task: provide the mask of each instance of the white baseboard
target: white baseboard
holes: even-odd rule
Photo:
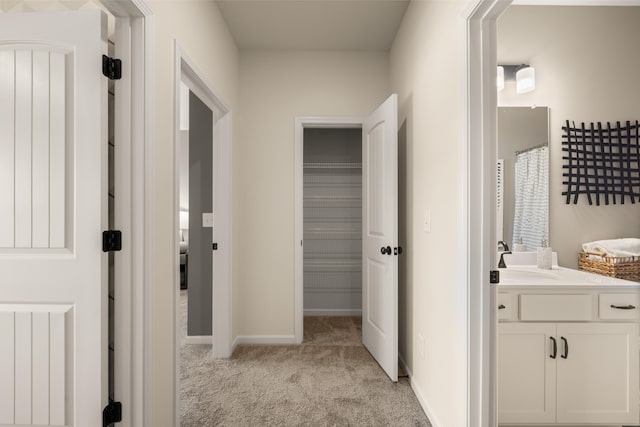
[[[440,427],[441,425],[435,416],[433,412],[429,406],[422,392],[419,387],[415,382],[411,376],[410,378],[410,383],[411,387],[428,419],[433,427]]]
[[[199,344],[212,345],[213,343],[213,337],[210,335],[206,336],[185,336],[184,339],[184,344],[188,345],[193,344]]]
[[[409,369],[408,365],[404,359],[402,355],[403,354],[398,353],[398,357],[399,363],[401,367],[404,371],[411,379],[412,375],[413,377],[411,369]]]
[[[362,310],[360,309],[355,310],[349,309],[304,309],[304,316],[362,316]]]
[[[259,344],[274,345],[291,344],[295,344],[295,335],[238,335],[234,340],[232,346],[232,354],[238,345],[243,344]]]

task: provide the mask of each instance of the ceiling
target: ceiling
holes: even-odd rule
[[[385,51],[390,49],[410,0],[286,0],[282,1],[264,0],[216,0],[239,49],[280,49],[303,50],[354,50]]]

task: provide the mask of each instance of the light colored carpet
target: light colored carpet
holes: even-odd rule
[[[360,342],[360,319],[347,317],[305,317],[304,345],[240,345],[229,360],[216,360],[211,357],[208,346],[190,345],[181,347],[181,423],[182,427],[224,426],[430,426],[405,377],[395,384],[391,382]]]

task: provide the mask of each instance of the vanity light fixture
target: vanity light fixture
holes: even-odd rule
[[[516,93],[521,94],[530,92],[535,89],[535,69],[527,64],[522,64],[520,65],[498,65],[497,70],[497,85],[498,91],[502,91],[504,88],[504,82],[508,80],[516,80]]]
[[[516,73],[516,90],[518,94],[527,93],[533,91],[535,88],[535,69],[529,66],[519,69]]]

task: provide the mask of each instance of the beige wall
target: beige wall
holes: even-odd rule
[[[239,121],[241,126],[234,141],[234,252],[233,335],[265,335],[294,336],[294,124],[296,116],[344,115],[358,116],[368,114],[388,96],[389,90],[388,54],[372,52],[286,51],[242,51],[240,57]]]
[[[175,374],[174,298],[176,284],[174,280],[177,262],[174,256],[176,234],[173,230],[174,204],[173,192],[174,176],[173,136],[174,92],[174,55],[173,40],[177,39],[182,47],[233,110],[236,105],[238,81],[238,52],[215,3],[211,1],[152,1],[151,7],[155,15],[155,91],[155,119],[154,175],[155,249],[153,262],[155,266],[153,329],[153,397],[155,426],[171,426],[175,417]]]
[[[579,123],[635,120],[640,118],[640,84],[637,71],[640,67],[637,43],[640,38],[640,7],[555,7],[511,6],[498,21],[498,62],[508,64],[529,63],[536,68],[536,90],[528,94],[516,95],[512,84],[499,94],[498,105],[541,105],[550,107],[550,243],[558,253],[559,264],[577,269],[577,256],[581,243],[594,240],[622,237],[640,237],[640,204],[631,205],[628,198],[625,205],[589,206],[585,196],[581,196],[577,205],[566,205],[563,196],[561,146],[562,127],[567,119]]]
[[[399,312],[408,326],[410,335],[399,343],[413,374],[412,384],[426,404],[427,411],[434,424],[444,427],[466,425],[466,321],[467,317],[466,282],[460,262],[466,249],[463,245],[463,203],[461,191],[465,165],[461,158],[461,123],[463,108],[461,91],[463,50],[462,15],[468,2],[463,0],[442,2],[411,2],[391,51],[391,89],[399,94],[399,115],[401,153],[406,157],[399,162],[407,165],[400,182],[406,181],[405,203],[406,208],[406,257],[407,269]],[[423,226],[425,208],[431,210],[431,233],[424,233]],[[421,356],[419,335],[424,337],[425,348]]]

